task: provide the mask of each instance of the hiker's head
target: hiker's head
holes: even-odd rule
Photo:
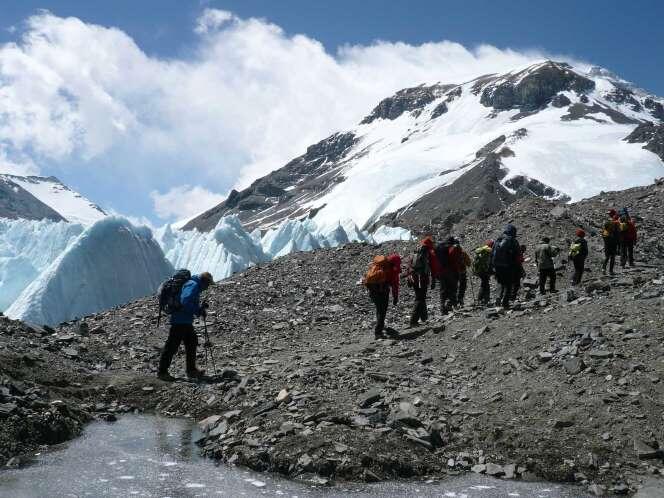
[[[542,238],[542,242],[548,244],[550,242],[550,238],[545,236],[543,237]]]
[[[578,228],[575,233],[577,237],[581,238],[585,237],[586,234],[584,230],[580,228]]]
[[[208,272],[204,272],[199,275],[199,276],[201,284],[203,289],[207,289],[210,285],[214,284],[214,281],[212,275]]]
[[[425,237],[421,242],[422,245],[431,248],[433,248],[434,245],[433,238],[431,235],[429,235]]]
[[[512,237],[516,237],[517,233],[517,229],[516,228],[513,224],[509,223],[505,226],[504,233],[505,234]]]
[[[493,248],[494,246],[494,240],[490,239],[485,242],[485,243],[487,247]]]

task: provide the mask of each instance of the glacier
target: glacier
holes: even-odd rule
[[[163,251],[154,238],[150,229],[146,227],[136,227],[127,220],[119,217],[107,217],[90,226],[57,257],[40,275],[27,286],[5,313],[11,318],[38,324],[54,325],[73,318],[80,317],[154,293],[163,280],[173,273],[173,267],[164,256]]]
[[[43,220],[38,221],[21,219],[17,220],[0,219],[0,310],[6,309],[37,276],[49,266],[67,247],[74,240],[83,232],[84,228],[81,224]]]
[[[177,268],[188,268],[192,273],[211,272],[216,280],[224,279],[251,266],[263,263],[293,252],[335,247],[352,242],[380,243],[390,240],[408,240],[411,232],[401,228],[381,226],[372,234],[362,231],[350,218],[322,225],[310,220],[287,220],[271,230],[247,232],[236,215],[223,217],[211,232],[185,231],[166,225],[153,231],[146,227],[138,227],[122,217],[106,217],[87,227],[80,223],[0,219],[0,307],[8,317],[38,324],[53,325],[119,305],[155,292],[159,285]]]

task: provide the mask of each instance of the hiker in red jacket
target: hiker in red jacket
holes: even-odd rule
[[[367,287],[370,298],[374,304],[376,309],[376,314],[375,339],[384,338],[385,319],[389,305],[389,298],[391,290],[394,307],[398,304],[401,267],[401,257],[397,254],[392,254],[387,257],[381,256],[376,256],[363,280],[364,285]]]
[[[435,288],[435,280],[441,272],[435,255],[433,237],[427,236],[421,242],[421,244],[411,260],[408,276],[408,282],[415,292],[415,302],[410,321],[410,327],[418,326],[419,321],[426,322],[428,318],[428,313],[426,301],[427,293],[430,284],[432,289]]]
[[[621,260],[621,267],[625,267],[628,261],[630,267],[634,267],[634,248],[637,242],[637,232],[635,224],[633,220],[630,216],[626,208],[621,209],[621,215],[619,220]]]
[[[462,250],[458,240],[451,235],[446,241],[438,245],[436,249],[436,254],[440,270],[439,274],[441,287],[440,292],[441,310],[442,314],[446,314],[454,309],[457,304],[459,279],[461,273],[465,268]]]

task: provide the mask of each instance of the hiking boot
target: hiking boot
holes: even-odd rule
[[[385,339],[386,337],[382,332],[380,333],[375,333],[374,336],[374,340],[376,340]]]
[[[172,382],[176,379],[167,372],[163,373],[158,373],[157,377],[161,380],[167,382]]]
[[[197,369],[192,371],[187,372],[187,377],[191,379],[199,379],[204,377],[206,371]]]

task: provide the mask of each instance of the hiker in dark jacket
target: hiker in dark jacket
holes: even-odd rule
[[[428,312],[426,300],[429,284],[433,290],[435,287],[435,281],[439,274],[439,268],[434,249],[434,243],[432,237],[428,236],[423,239],[411,263],[408,275],[408,283],[413,288],[415,295],[415,304],[411,315],[410,322],[411,327],[417,326],[419,321],[426,322],[428,319]]]
[[[569,258],[572,262],[574,266],[574,273],[572,281],[572,286],[577,286],[581,283],[585,268],[585,261],[588,255],[588,246],[585,237],[585,231],[580,228],[576,230],[576,237],[577,237],[570,247],[570,251]]]
[[[184,342],[185,349],[186,371],[187,376],[191,378],[199,378],[203,376],[204,372],[196,368],[196,354],[198,339],[193,325],[194,317],[206,317],[206,306],[200,304],[200,294],[214,283],[212,275],[208,272],[204,272],[199,275],[195,275],[183,285],[180,296],[181,309],[171,314],[170,321],[171,325],[168,338],[163,349],[159,364],[158,377],[163,380],[168,381],[174,380],[168,371],[173,358],[179,349],[180,343]]]
[[[512,300],[515,301],[517,300],[518,294],[521,287],[521,282],[524,277],[525,279],[526,273],[524,267],[525,259],[525,255],[527,247],[524,245],[520,245],[518,261],[519,263],[519,268],[515,278],[514,286],[513,287]]]
[[[460,275],[464,265],[463,261],[462,250],[458,240],[451,235],[447,240],[436,248],[436,255],[440,269],[439,275],[440,279],[440,298],[441,312],[443,315],[453,310],[457,305],[458,291]]]
[[[609,267],[609,271],[610,275],[614,275],[615,259],[620,245],[619,218],[615,209],[612,209],[608,212],[609,218],[604,224],[602,234],[604,245],[604,252],[605,256],[602,267],[603,267],[603,273],[606,274],[607,264]]]
[[[461,308],[464,306],[465,295],[466,293],[468,281],[468,270],[472,265],[472,260],[469,254],[461,247],[461,258],[462,262],[461,271],[459,274],[459,280],[458,291],[457,306]]]
[[[535,248],[535,256],[539,274],[539,288],[540,294],[545,294],[546,280],[549,279],[550,291],[552,293],[556,292],[556,276],[554,259],[559,253],[559,248],[550,244],[550,239],[547,237],[543,237],[541,243]]]
[[[368,290],[370,299],[374,303],[376,310],[376,314],[375,339],[385,338],[384,332],[386,317],[389,305],[390,290],[392,293],[393,303],[394,307],[398,304],[401,267],[401,257],[397,254],[391,254],[386,258],[389,267],[384,277],[377,282],[372,283],[367,281],[369,275],[366,276],[364,283]],[[378,258],[374,258],[375,265]]]
[[[494,270],[497,281],[500,287],[496,305],[507,308],[512,297],[515,280],[520,271],[519,255],[520,253],[520,244],[516,238],[517,234],[516,228],[510,223],[505,228],[503,235],[496,240],[494,244],[492,256],[492,266]]]

